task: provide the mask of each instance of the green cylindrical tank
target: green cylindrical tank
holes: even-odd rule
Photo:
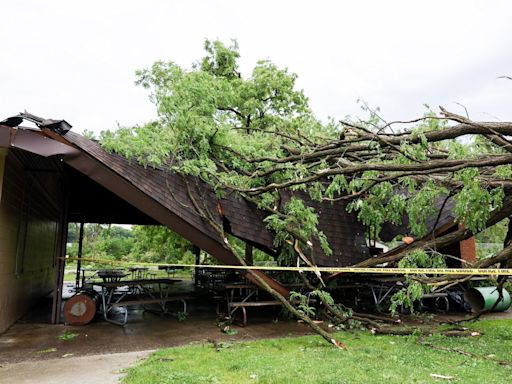
[[[498,299],[499,295],[498,291],[496,287],[478,287],[474,288],[471,288],[465,291],[464,296],[465,301],[468,303],[475,312],[479,312],[483,310],[491,310]],[[510,307],[511,303],[511,299],[510,295],[506,289],[502,289],[503,297],[492,311],[505,311]]]

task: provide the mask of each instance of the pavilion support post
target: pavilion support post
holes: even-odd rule
[[[63,281],[65,266],[65,261],[59,258],[57,264],[56,278],[53,293],[52,312],[51,323],[56,324],[60,323],[60,310],[62,299],[62,295]]]
[[[195,264],[198,265],[200,264],[200,258],[201,250],[199,247],[195,246],[193,247],[193,251],[195,258]],[[200,268],[196,267],[194,269],[194,285],[197,286],[198,284],[199,278],[199,269]]]
[[[67,220],[62,220],[62,224],[59,249],[57,255],[57,259],[55,277],[55,281],[53,293],[51,324],[56,324],[60,323],[60,319],[62,298],[63,285],[65,270],[65,265],[66,247],[68,231],[68,224]],[[65,216],[67,219],[67,211]]]
[[[65,260],[67,248],[68,228],[69,224],[68,220],[69,198],[69,181],[65,176],[63,182],[64,186],[63,191],[64,208],[61,215],[59,233],[60,231],[59,241],[56,247],[57,250],[55,255],[56,259],[56,267],[54,284],[52,306],[51,324],[56,324],[60,323],[62,296],[65,268]]]
[[[245,260],[247,264],[248,265],[252,266],[253,264],[253,247],[251,244],[247,243],[245,243]]]
[[[80,223],[79,236],[78,249],[77,260],[76,279],[75,286],[76,290],[78,290],[80,286],[81,263],[83,248],[84,226],[84,224],[83,219]]]

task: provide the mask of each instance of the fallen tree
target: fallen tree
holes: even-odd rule
[[[157,107],[158,118],[142,126],[126,127],[102,134],[102,144],[108,149],[144,164],[203,179],[219,193],[236,193],[267,212],[266,225],[275,232],[275,246],[289,256],[287,263],[315,265],[308,257],[316,239],[326,255],[331,253],[327,238],[317,227],[317,214],[296,194],[288,202],[282,203],[282,191],[306,191],[310,199],[328,203],[341,199],[349,201],[348,207],[368,229],[367,236],[375,241],[384,223],[400,224],[404,217],[408,218],[410,235],[419,240],[398,250],[372,258],[355,265],[365,267],[398,263],[416,250],[435,250],[470,237],[512,215],[512,199],[508,197],[512,184],[512,122],[477,122],[441,108],[438,114],[429,109],[423,117],[409,121],[386,122],[373,110],[364,105],[368,118],[321,122],[314,115],[303,92],[295,89],[296,76],[268,61],[258,62],[250,77],[244,78],[238,68],[238,45],[227,46],[217,41],[205,43],[206,55],[188,71],[171,62],[156,62],[151,69],[138,71],[138,84],[150,90],[152,100]],[[426,218],[439,214],[435,202],[447,196],[455,201],[453,213],[464,228],[443,236],[434,237],[435,228],[427,228]],[[303,320],[331,343],[343,348],[305,314],[297,310],[288,299],[273,289],[257,274],[248,269],[247,273],[295,315]],[[198,201],[193,208],[225,240],[225,247],[234,253],[243,266],[245,261],[228,242],[224,229]],[[492,258],[478,261],[475,266],[485,268],[512,260],[512,249],[508,246]],[[449,285],[453,280],[465,278],[440,276],[434,278],[418,277],[423,284]],[[326,313],[340,320],[350,318],[324,299]]]

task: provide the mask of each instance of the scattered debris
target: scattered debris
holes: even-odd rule
[[[234,343],[230,342],[220,342],[214,339],[208,339],[208,342],[212,343],[217,352],[219,352],[223,349],[230,348],[234,346]]]
[[[34,351],[33,354],[38,355],[44,355],[42,354],[57,352],[57,348],[51,347],[52,348],[43,349],[45,350]]]
[[[384,328],[371,328],[370,331],[372,334],[389,335],[395,335],[404,336],[417,334],[423,336],[429,336],[434,334],[438,334],[443,335],[447,337],[478,337],[482,335],[481,332],[476,331],[463,327],[454,328],[442,331],[436,329],[431,327],[404,327],[400,328],[394,327],[390,327]]]
[[[447,376],[438,374],[431,373],[433,374],[430,374],[431,377],[439,379],[450,380],[454,379],[455,378],[451,376]]]
[[[72,340],[79,336],[79,334],[74,332],[70,332],[66,330],[60,335],[56,337],[58,338],[56,339],[63,341],[67,341]]]
[[[163,357],[156,359],[161,362],[171,362],[175,360],[175,358],[171,357]]]
[[[470,357],[476,359],[480,359],[484,360],[491,361],[499,365],[512,367],[512,361],[506,360],[501,360],[490,357],[495,355],[489,355],[485,356],[476,354],[462,350],[461,349],[445,347],[426,342],[419,341],[418,344],[424,346],[437,350],[445,351],[453,353],[457,353],[467,357]]]
[[[313,320],[313,323],[316,324],[322,324],[325,322],[321,320]],[[298,323],[305,323],[305,321],[301,319],[297,320]]]
[[[227,334],[228,335],[237,335],[238,333],[238,331],[237,330],[230,327],[231,326],[226,325],[221,329],[223,333]]]

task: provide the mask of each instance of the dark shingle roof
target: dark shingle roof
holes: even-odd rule
[[[153,198],[166,208],[194,227],[198,231],[222,243],[222,240],[206,221],[197,214],[188,195],[185,179],[180,175],[159,169],[145,168],[134,161],[130,161],[114,153],[108,153],[96,142],[69,131],[64,138],[121,176],[134,186]],[[218,225],[224,225],[217,204],[221,204],[225,221],[229,224],[227,229],[235,236],[269,252],[274,250],[274,234],[265,227],[264,219],[266,214],[234,193],[218,198],[210,187],[200,180],[189,177],[187,179],[190,190],[196,202],[210,214],[210,218]],[[354,215],[346,212],[344,202],[322,203],[312,201],[302,193],[300,197],[319,214],[319,227],[325,233],[333,251],[333,255],[328,256],[323,253],[318,243],[314,242],[312,258],[319,266],[336,266],[352,264],[367,258],[368,252],[364,236],[364,227],[359,223]]]
[[[88,207],[96,207],[95,217],[102,216],[97,209],[119,209],[123,204],[106,205],[95,201],[100,196],[118,197],[128,204],[123,206],[138,212],[138,220],[162,223],[224,263],[237,264],[237,259],[225,246],[225,239],[209,224],[209,220],[229,233],[271,254],[277,252],[273,244],[274,234],[266,228],[264,221],[266,213],[235,193],[229,193],[219,198],[210,186],[195,177],[185,177],[163,169],[145,168],[135,161],[130,161],[119,155],[105,151],[98,142],[72,132],[62,134],[46,129],[17,128],[0,126],[0,146],[30,152],[40,156],[62,160],[66,164],[109,192],[88,196],[86,190],[81,191],[79,206],[86,198]],[[320,266],[340,266],[352,264],[368,258],[368,251],[364,235],[364,228],[357,220],[355,215],[347,213],[345,202],[321,203],[313,201],[303,192],[292,192],[303,200],[307,206],[313,207],[319,216],[319,228],[324,232],[333,251],[333,255],[328,256],[323,253],[317,241],[313,245],[313,252],[308,256]],[[205,213],[206,219],[197,213],[190,196]],[[134,213],[127,212],[123,215],[114,215],[120,220]],[[73,182],[80,179],[70,177],[68,181]]]
[[[449,197],[447,200],[445,196],[436,200],[435,205],[435,213],[426,218],[426,223],[427,233],[430,233],[435,230],[437,231],[457,224],[453,212],[456,203],[453,197]],[[399,225],[393,225],[388,222],[383,225],[380,235],[380,239],[386,242],[391,241],[398,235],[405,235],[410,233],[409,224],[409,220],[405,214],[402,219],[402,223]]]

